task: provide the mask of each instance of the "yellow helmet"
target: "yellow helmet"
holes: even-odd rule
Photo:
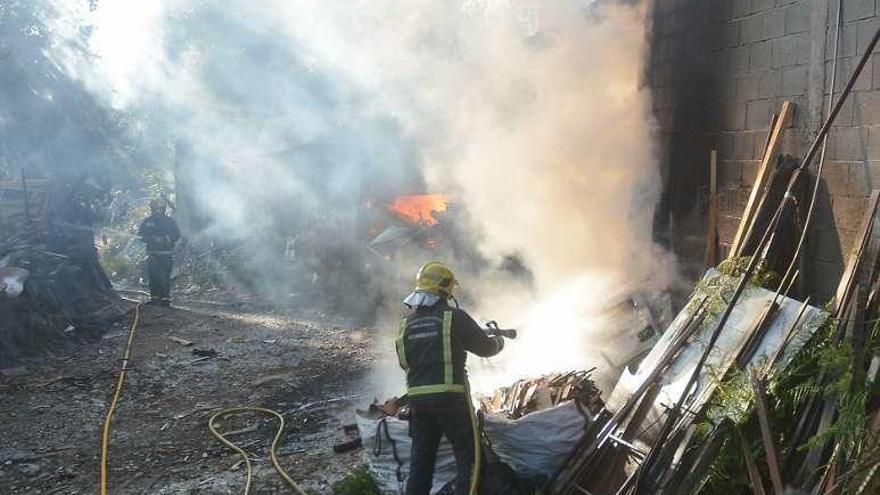
[[[431,293],[443,297],[451,297],[454,289],[458,283],[451,269],[447,266],[439,262],[431,261],[423,265],[418,272],[416,276],[416,290]]]

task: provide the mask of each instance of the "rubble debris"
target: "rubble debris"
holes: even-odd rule
[[[348,452],[359,449],[363,446],[362,439],[359,437],[352,440],[336,444],[332,448],[335,453],[343,453]]]
[[[187,347],[193,345],[193,342],[187,340],[179,337],[173,336],[169,336],[168,339],[173,341],[185,347]]]
[[[283,381],[289,378],[289,374],[277,374],[275,375],[271,375],[260,378],[254,381],[253,384],[255,386],[262,386],[274,382]]]
[[[106,275],[97,261],[92,224],[94,219],[87,187],[80,179],[56,183],[22,177],[21,181],[0,181],[0,363],[9,364],[22,356],[35,354],[77,337],[94,337],[103,333],[111,323],[130,311],[131,305],[121,300],[113,291]],[[65,332],[72,325],[77,331]]]
[[[602,407],[603,403],[600,392],[590,377],[595,368],[587,371],[560,373],[556,373],[539,378],[519,380],[508,387],[499,388],[492,397],[485,397],[479,398],[480,408],[485,414],[498,413],[505,413],[511,418],[516,419],[532,412],[548,409],[565,401],[577,399],[584,407],[592,413],[598,412]]]
[[[591,378],[594,370],[562,372],[531,379],[523,379],[500,389],[490,396],[480,398],[481,407],[479,411],[487,444],[483,447],[495,474],[486,476],[487,484],[499,476],[518,485],[543,486],[559,468],[583,436],[592,427],[594,415],[604,406],[600,394]],[[365,410],[357,410],[357,425],[362,444],[366,447],[363,456],[373,478],[384,493],[398,493],[407,473],[411,440],[408,434],[409,407],[407,396],[391,398],[383,402],[375,401]],[[434,479],[435,492],[455,479],[455,465],[451,447],[444,438],[439,449]]]

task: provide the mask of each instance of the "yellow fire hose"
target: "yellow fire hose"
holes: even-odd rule
[[[241,406],[222,409],[210,417],[208,424],[209,430],[218,440],[241,456],[246,466],[246,481],[243,495],[249,495],[253,476],[251,461],[246,452],[228,439],[215,428],[215,420],[226,415],[247,412],[256,412],[275,417],[279,421],[279,425],[269,449],[271,461],[276,471],[285,481],[297,495],[308,495],[287,473],[278,461],[276,451],[286,423],[284,417],[276,411],[266,408],[251,406]],[[114,394],[104,422],[101,449],[100,474],[100,495],[107,495],[108,477],[107,465],[110,428],[123,389],[134,336],[139,322],[140,304],[134,308],[134,315]],[[473,431],[475,458],[474,468],[472,472],[469,495],[477,495],[481,460],[479,425],[472,403],[468,400],[469,410]],[[467,398],[471,395],[468,389]]]
[[[466,384],[466,399],[471,420],[472,426],[473,440],[475,460],[471,476],[469,491],[469,495],[478,495],[478,489],[481,465],[481,435],[478,421],[471,397],[469,384]]]
[[[139,322],[139,314],[140,304],[135,306],[133,319],[125,352],[123,357],[115,391],[103,425],[103,432],[101,449],[100,478],[100,495],[107,495],[107,485],[108,479],[107,464],[110,428],[112,419],[116,409],[123,387],[128,366],[134,334]]]
[[[300,488],[281,466],[277,458],[276,452],[278,444],[282,436],[285,425],[284,417],[276,411],[266,408],[250,406],[243,406],[239,407],[232,407],[220,410],[211,417],[208,423],[208,427],[212,434],[225,445],[239,454],[245,463],[246,469],[246,481],[244,491],[244,495],[248,495],[250,490],[253,476],[251,462],[246,452],[241,448],[229,440],[215,428],[215,420],[220,417],[232,414],[246,412],[256,412],[276,417],[279,422],[278,428],[269,449],[271,461],[276,471],[288,484],[297,495],[307,495],[305,491]]]

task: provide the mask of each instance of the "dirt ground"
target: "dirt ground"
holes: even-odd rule
[[[212,437],[207,428],[208,418],[220,408],[241,405],[257,405],[283,412],[288,424],[279,450],[281,463],[309,494],[331,494],[330,485],[360,463],[360,451],[334,455],[332,445],[350,439],[340,430],[345,423],[353,423],[353,408],[372,399],[360,396],[371,360],[369,353],[370,330],[320,316],[310,321],[286,315],[199,308],[160,308],[144,305],[135,337],[127,379],[112,427],[109,452],[109,492],[113,494],[237,494],[243,492],[245,473],[237,455]],[[100,448],[102,423],[110,403],[131,320],[131,314],[112,327],[99,342],[83,343],[50,357],[28,360],[19,368],[0,375],[0,478],[6,494],[90,494],[98,492]],[[232,437],[256,458],[253,493],[285,493],[289,491],[271,467],[267,450],[277,424],[253,415],[222,420],[220,430],[235,431],[257,423],[258,428]],[[201,360],[192,350],[216,349],[218,356]],[[173,340],[172,336],[193,342],[187,346]]]

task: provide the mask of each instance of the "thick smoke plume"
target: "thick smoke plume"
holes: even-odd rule
[[[645,46],[645,6],[634,2],[534,1],[355,0],[346,2],[259,0],[255,2],[175,0],[143,2],[100,0],[94,9],[72,8],[57,20],[79,35],[87,25],[90,57],[56,46],[57,62],[113,108],[131,115],[143,147],[173,164],[180,191],[190,195],[202,221],[191,229],[211,236],[250,240],[249,264],[269,284],[284,283],[271,277],[278,253],[265,248],[273,233],[301,231],[317,218],[329,223],[338,235],[329,244],[357,246],[348,236],[357,224],[364,197],[442,191],[463,211],[457,231],[480,256],[440,253],[462,267],[462,284],[473,314],[521,327],[521,339],[510,344],[505,356],[475,374],[486,388],[494,382],[486,371],[504,369],[505,377],[594,364],[605,339],[601,308],[629,290],[663,287],[670,277],[665,257],[651,241],[651,223],[660,185],[654,154],[648,92],[640,87]],[[399,259],[399,273],[414,273],[421,259],[413,255]],[[506,265],[515,264],[523,277],[485,268]],[[374,285],[356,287],[357,297],[367,300]],[[399,372],[388,367],[395,384],[400,386]],[[339,251],[341,257],[354,256],[355,248]]]

